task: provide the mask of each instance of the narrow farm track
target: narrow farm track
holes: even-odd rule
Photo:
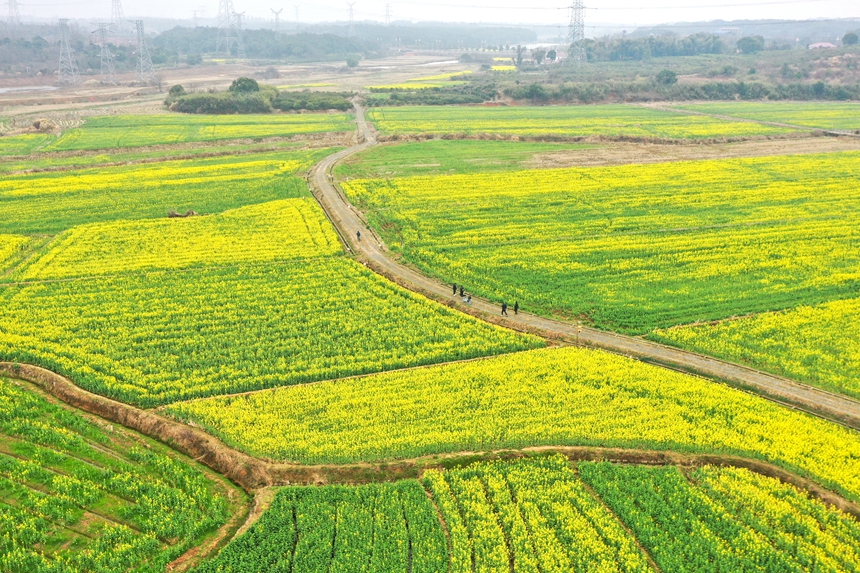
[[[751,391],[776,401],[860,430],[860,402],[803,384],[741,365],[640,339],[550,319],[523,312],[507,317],[499,317],[500,307],[487,300],[473,298],[470,305],[461,303],[459,297],[451,297],[451,287],[394,260],[387,252],[387,248],[368,226],[360,211],[351,204],[333,181],[332,168],[341,160],[376,145],[376,136],[365,118],[363,107],[356,105],[355,115],[360,143],[331,155],[321,161],[310,171],[309,180],[313,193],[340,236],[346,248],[373,270],[409,289],[484,320],[522,331],[539,334],[547,338],[599,348],[670,368],[696,374]],[[361,231],[361,239],[356,238]]]

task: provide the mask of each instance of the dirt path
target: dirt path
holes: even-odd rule
[[[378,236],[369,228],[362,215],[347,199],[333,182],[332,169],[338,161],[377,144],[375,134],[365,119],[363,107],[356,106],[356,119],[360,144],[326,157],[311,170],[309,178],[314,195],[335,227],[348,251],[355,254],[370,268],[409,289],[484,320],[488,320],[518,330],[541,334],[545,337],[603,349],[653,363],[719,380],[860,430],[860,403],[849,398],[740,365],[641,339],[598,330],[525,313],[502,318],[497,305],[486,300],[473,297],[471,306],[461,303],[459,297],[452,297],[450,287],[394,260]],[[361,240],[356,239],[360,230]]]

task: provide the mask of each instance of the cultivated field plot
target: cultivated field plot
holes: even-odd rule
[[[760,571],[771,572],[828,570],[833,571],[856,571],[858,567],[857,555],[860,550],[860,524],[855,519],[827,507],[795,489],[776,480],[743,469],[706,467],[695,470],[686,475],[674,467],[645,467],[582,463],[579,467],[580,476],[627,526],[663,571],[707,573],[726,571]]]
[[[73,152],[35,153],[17,156],[0,156],[0,173],[61,171],[91,167],[123,167],[132,163],[154,163],[160,161],[187,159],[205,159],[217,156],[236,155],[274,151],[296,151],[306,147],[308,142],[285,140],[276,140],[253,143],[233,142],[204,143],[179,149],[174,146],[158,146],[154,148],[143,148],[127,150],[114,150],[105,152],[96,150]]]
[[[0,234],[0,271],[3,271],[12,258],[28,243],[29,239],[26,237],[18,235]]]
[[[763,459],[805,474],[860,499],[860,476],[856,471],[860,445],[858,433],[725,386],[599,351],[565,348],[519,353],[488,359],[249,394],[179,403],[169,407],[167,412],[202,425],[231,444],[257,455],[306,463],[344,463],[416,457],[444,452],[479,451],[540,445],[582,445],[639,448],[676,451],[728,453]]]
[[[465,76],[472,74],[469,70],[458,72],[444,73],[410,79],[402,83],[381,85],[367,86],[368,89],[375,92],[389,92],[411,90],[429,89],[447,87],[462,85],[467,83]]]
[[[30,153],[35,149],[50,141],[54,137],[43,134],[25,134],[14,136],[0,136],[0,156],[23,155]]]
[[[397,483],[373,484],[362,486],[290,487],[279,490],[272,505],[248,531],[225,548],[217,558],[195,569],[195,573],[263,573],[273,571],[292,571],[306,573],[392,572],[444,573],[448,571],[447,541],[433,505],[417,481],[402,481]]]
[[[236,207],[291,197],[308,196],[307,184],[295,174],[305,171],[321,158],[330,153],[332,149],[319,149],[275,153],[170,161],[151,164],[109,167],[52,173],[40,173],[5,176],[0,180],[0,202],[3,206],[3,216],[0,220],[0,233],[56,233],[84,223],[163,217],[170,211],[184,212],[190,209],[202,214],[219,212]]]
[[[655,331],[649,337],[658,341],[745,364],[860,399],[860,299],[854,298],[747,317],[723,321],[712,324],[695,325]]]
[[[350,157],[336,166],[333,172],[341,178],[383,178],[422,175],[445,175],[455,172],[459,174],[502,172],[528,168],[537,154],[590,149],[598,147],[592,144],[469,140],[429,140],[424,142],[407,144],[377,146]]]
[[[49,246],[47,252],[10,276],[6,280],[24,280],[94,276],[152,269],[172,269],[229,264],[275,262],[341,254],[342,248],[328,221],[314,200],[308,197],[267,202],[204,217],[83,224],[59,235]]]
[[[521,460],[477,463],[461,469],[426,471],[422,483],[432,497],[432,503],[416,480],[363,486],[288,487],[279,491],[273,505],[249,531],[232,542],[217,558],[195,569],[196,573],[262,573],[267,571],[433,573],[507,572],[534,573],[600,572],[605,573],[645,573],[653,570],[650,559],[662,570],[703,573],[730,571],[795,572],[817,570],[840,572],[857,571],[856,553],[860,550],[860,524],[849,516],[812,499],[795,488],[743,469],[706,467],[682,471],[674,467],[647,467],[584,463],[572,468],[561,455]]]
[[[151,406],[187,398],[239,392],[513,351],[544,345],[541,340],[484,323],[411,293],[382,278],[342,254],[337,236],[317,205],[309,198],[294,198],[261,204],[207,217],[87,224],[67,231],[6,280],[28,280],[0,288],[0,358],[40,365],[67,376],[86,389],[141,406]],[[75,281],[39,280],[84,277]]]
[[[238,392],[513,351],[542,345],[541,340],[489,325],[401,289],[353,261],[339,256],[288,263],[110,276],[92,280],[37,283],[0,289],[0,358],[36,364],[65,375],[88,390],[140,406],[151,406],[188,398]]]
[[[677,106],[681,109],[719,115],[821,129],[846,130],[860,130],[860,103],[824,102],[785,103],[779,102],[758,103],[750,102],[734,102],[732,103],[713,103]]]
[[[121,571],[162,572],[167,564],[228,520],[227,484],[209,479],[188,459],[180,459],[167,448],[133,433],[78,415],[0,377],[0,541],[0,570],[7,572],[104,572]]]
[[[368,214],[368,219],[392,249],[429,274],[496,301],[519,302],[527,311],[583,320],[604,328],[640,335],[656,328],[817,303],[856,295],[860,265],[856,223],[860,202],[856,192],[856,175],[860,170],[860,152],[588,168],[376,180],[353,180],[342,184],[345,191]]]
[[[180,114],[108,116],[88,119],[83,126],[66,131],[59,139],[46,147],[45,151],[61,151],[107,149],[176,144],[189,142],[268,138],[331,132],[345,132],[354,130],[353,115],[338,113],[321,113],[317,114],[299,114],[192,116]]]
[[[753,123],[718,119],[634,106],[620,105],[597,105],[591,106],[503,107],[471,107],[439,106],[371,108],[366,114],[381,133],[482,134],[500,134],[525,136],[556,135],[571,137],[583,137],[592,136],[682,139],[739,138],[754,136],[787,134],[797,130]]]

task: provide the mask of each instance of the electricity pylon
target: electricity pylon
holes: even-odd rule
[[[8,12],[7,25],[12,26],[19,26],[21,25],[19,8],[17,0],[7,0],[8,6]]]
[[[81,83],[81,79],[75,57],[70,45],[70,32],[68,26],[68,19],[59,19],[60,31],[60,51],[58,77],[58,83],[61,85],[76,85]]]
[[[355,1],[351,2],[347,2],[349,9],[349,22],[348,37],[353,37],[355,32],[354,29],[354,6],[356,2]]]
[[[112,25],[114,33],[121,36],[126,36],[128,28],[126,22],[121,2],[121,0],[112,0],[111,19],[110,24]]]
[[[242,39],[242,16],[244,16],[245,12],[240,13],[235,13],[233,14],[236,25],[236,30],[237,58],[245,58],[245,53],[243,44]]]
[[[274,28],[276,32],[279,31],[279,17],[283,9],[276,11],[274,9],[270,9],[274,15],[275,19],[275,28]]]
[[[571,13],[568,36],[568,56],[570,61],[575,62],[578,67],[588,60],[584,44],[584,18],[585,8],[582,0],[574,0],[570,7]]]
[[[390,3],[386,3],[385,6],[385,25],[389,27],[391,20],[391,7]]]
[[[235,12],[232,0],[219,0],[218,28],[215,51],[217,53],[225,52],[230,56],[232,47],[235,43],[238,52],[239,39],[236,32],[235,17]]]
[[[98,29],[92,33],[98,34],[98,40],[101,50],[101,64],[100,75],[102,83],[113,85],[118,84],[113,58],[107,41],[108,31],[111,24],[105,23],[97,23]]]
[[[137,78],[139,82],[146,84],[150,83],[154,78],[155,73],[153,67],[150,54],[145,39],[143,20],[134,21],[137,37]]]

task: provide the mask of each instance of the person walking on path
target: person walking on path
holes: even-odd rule
[[[357,239],[359,241],[361,241],[361,233],[359,229],[356,233]]]
[[[503,302],[501,306],[501,315],[506,316],[508,316],[507,310],[507,306],[506,302]]]
[[[457,292],[457,285],[458,284],[454,283],[452,285],[453,293],[452,291],[452,296],[456,296]]]
[[[461,284],[459,288],[461,298],[465,296],[464,291],[464,286]]]
[[[514,310],[515,315],[519,314],[518,313],[519,308],[518,301],[515,301]]]
[[[473,295],[469,294],[467,299],[466,302],[467,304],[471,304],[472,296]]]

